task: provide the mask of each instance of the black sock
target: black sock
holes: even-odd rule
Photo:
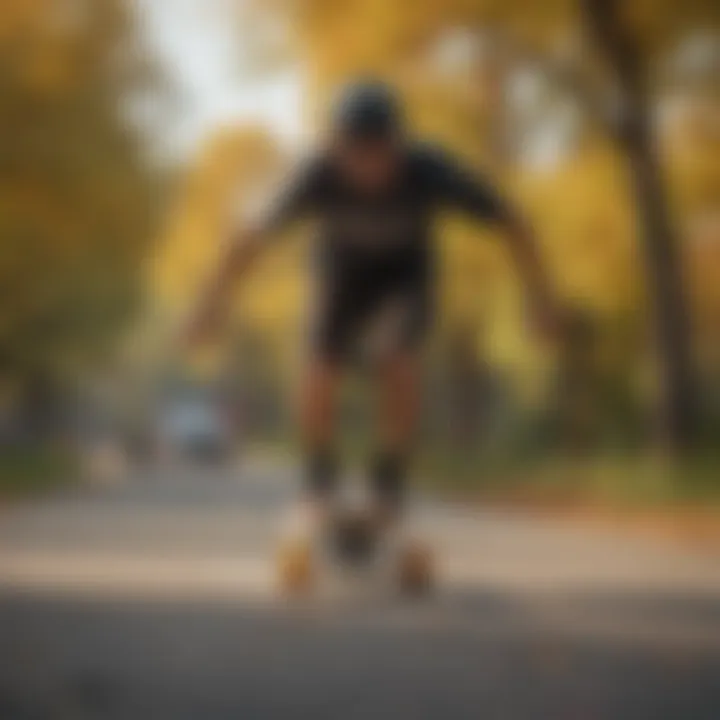
[[[305,488],[311,497],[323,498],[333,493],[337,487],[339,466],[335,452],[331,449],[325,448],[319,448],[308,451],[306,459],[305,482]]]
[[[385,451],[377,454],[372,462],[370,479],[372,489],[375,499],[392,508],[399,510],[404,500],[407,469],[407,459],[405,453],[394,451]]]

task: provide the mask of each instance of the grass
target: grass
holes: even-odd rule
[[[517,459],[459,458],[456,453],[426,453],[420,464],[419,475],[430,492],[468,502],[538,514],[575,523],[612,527],[624,533],[656,537],[706,552],[720,553],[720,456],[698,456],[674,462],[656,456],[622,455],[577,459],[567,458]]]
[[[650,506],[688,504],[720,506],[720,456],[699,456],[677,461],[651,455],[603,455],[584,458],[561,457],[521,458],[464,457],[446,451],[426,454],[419,464],[420,474],[430,490],[454,494],[480,497],[554,504],[573,504],[592,503],[628,506]]]
[[[75,475],[76,465],[71,453],[61,448],[60,447],[11,447],[0,449],[0,499],[22,497],[41,493],[68,484]]]

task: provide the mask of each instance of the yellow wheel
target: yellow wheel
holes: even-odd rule
[[[399,560],[399,583],[401,591],[405,594],[417,596],[426,593],[433,587],[433,559],[429,548],[421,544],[416,543],[402,549]]]
[[[278,572],[280,588],[283,592],[293,595],[305,594],[311,589],[315,579],[315,573],[311,548],[309,544],[301,542],[288,542],[281,546],[278,555]]]

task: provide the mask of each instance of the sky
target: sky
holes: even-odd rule
[[[234,123],[260,122],[267,126],[287,148],[296,148],[302,139],[301,74],[297,68],[286,69],[273,75],[242,73],[242,62],[244,46],[241,26],[237,18],[238,0],[135,0],[150,47],[181,97],[180,110],[163,122],[162,143],[164,152],[182,160],[192,156],[214,129]],[[537,169],[552,167],[562,155],[568,129],[555,118],[546,118],[546,122],[523,139],[523,160]]]
[[[164,140],[171,152],[183,156],[191,155],[215,128],[237,122],[264,122],[285,144],[292,144],[302,132],[300,92],[301,84],[297,69],[287,69],[269,76],[253,77],[243,74],[241,67],[243,40],[239,24],[230,14],[231,2],[237,7],[237,0],[135,0],[148,43],[182,99],[180,111],[170,118]]]

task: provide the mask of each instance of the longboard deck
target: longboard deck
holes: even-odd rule
[[[303,536],[287,537],[281,542],[276,559],[276,573],[280,590],[284,595],[299,596],[313,594],[330,585],[349,587],[379,583],[393,587],[406,596],[420,596],[430,591],[434,584],[434,559],[428,544],[418,540],[405,539],[390,530],[381,529],[372,517],[366,513],[335,513],[329,518],[327,526],[314,538]]]

